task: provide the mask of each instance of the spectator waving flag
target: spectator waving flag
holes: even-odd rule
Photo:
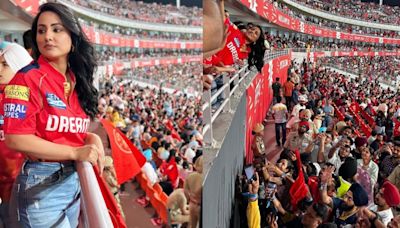
[[[304,175],[302,167],[302,164],[299,151],[298,150],[294,151],[294,152],[296,156],[296,159],[298,171],[298,176],[294,183],[292,185],[289,191],[291,198],[291,203],[293,208],[297,208],[297,203],[301,200],[308,195],[308,187],[305,182]]]
[[[106,130],[109,137],[112,151],[112,156],[114,161],[114,165],[117,177],[118,184],[122,184],[136,175],[141,171],[141,167],[146,163],[146,159],[143,155],[129,140],[120,130],[116,128],[107,120],[103,119],[101,121],[103,125]]]

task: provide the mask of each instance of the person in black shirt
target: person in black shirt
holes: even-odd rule
[[[280,90],[282,86],[281,85],[279,81],[279,79],[280,78],[276,77],[276,81],[272,84],[273,96],[273,104],[276,104],[277,102],[277,97],[281,96],[280,95]]]

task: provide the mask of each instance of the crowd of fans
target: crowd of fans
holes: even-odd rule
[[[265,45],[267,49],[272,50],[291,48],[299,48],[316,49],[327,50],[350,51],[375,51],[379,49],[392,50],[397,49],[397,45],[391,45],[375,44],[365,43],[346,41],[327,42],[312,38],[305,38],[293,36],[286,36],[281,34],[277,35],[273,35],[265,31]]]
[[[175,195],[183,195],[184,203],[186,208],[186,202],[201,202],[202,168],[202,124],[201,101],[199,97],[190,97],[181,93],[169,94],[162,90],[139,87],[133,81],[125,81],[108,78],[102,82],[100,93],[98,119],[108,119],[115,127],[120,129],[143,154],[147,160],[141,170],[153,186],[157,182],[166,194],[174,198],[169,200],[169,204],[173,205],[177,203],[181,205],[182,199]],[[180,207],[170,209],[186,218],[183,222],[189,222],[189,213],[187,209],[180,211]],[[187,192],[194,189],[198,192],[190,192],[190,198],[186,201],[183,192],[183,186]],[[109,148],[107,137],[102,139],[105,144],[105,148]],[[125,186],[121,185],[120,193],[124,194]],[[111,157],[111,151],[106,149],[106,155]],[[175,198],[179,198],[179,202],[174,202]],[[191,220],[195,225],[198,220]],[[147,201],[144,197],[140,200]]]
[[[315,9],[324,11],[346,17],[375,23],[379,23],[399,25],[400,23],[400,8],[397,6],[380,5],[376,3],[372,2],[353,1],[347,0],[342,1],[336,0],[295,0],[297,1],[311,6]]]
[[[255,152],[264,147],[252,147],[255,157],[251,166],[245,168],[246,174],[237,179],[237,196],[243,225],[253,227],[398,227],[400,220],[399,210],[400,202],[400,183],[399,179],[400,163],[400,136],[394,128],[400,117],[399,93],[381,88],[376,82],[363,78],[349,79],[339,73],[305,62],[294,65],[289,71],[288,81],[281,85],[278,80],[273,85],[274,94],[273,117],[277,125],[283,123],[284,128],[291,127],[288,136],[276,134],[277,146],[283,148],[276,163],[267,159],[265,155],[261,155]],[[349,109],[354,102],[360,105],[360,110],[367,112],[374,118],[373,131],[369,134],[360,128],[362,119]],[[254,134],[262,134],[263,125],[257,124],[253,130]]]
[[[185,91],[191,94],[199,93],[202,89],[201,87],[201,83],[197,83],[201,78],[202,74],[202,70],[198,63],[194,62],[181,64],[173,65],[163,65],[153,66],[139,67],[132,69],[127,70],[126,74],[129,78],[133,78],[139,81],[149,82],[152,84],[162,85],[163,87],[168,88],[174,89],[180,91]]]
[[[364,27],[343,23],[325,19],[311,15],[307,15],[302,12],[298,10],[289,8],[288,6],[280,2],[274,1],[274,5],[287,14],[293,17],[295,17],[303,21],[314,24],[321,27],[326,27],[332,29],[350,33],[355,34],[371,35],[376,36],[380,36],[394,38],[400,36],[399,32],[387,30],[372,28],[368,27]]]
[[[202,9],[197,7],[191,7],[181,6],[178,8],[170,4],[166,5],[158,3],[145,3],[141,1],[119,0],[90,1],[84,0],[71,0],[73,3],[104,13],[119,17],[126,19],[136,20],[154,23],[197,26],[202,26]]]
[[[190,41],[197,40],[195,41],[201,40],[201,34],[191,33],[183,33],[167,32],[151,30],[136,29],[132,28],[127,28],[114,25],[105,23],[100,23],[87,19],[78,18],[79,22],[103,31],[108,32],[114,34],[119,34],[133,37],[134,38],[144,39],[163,40],[192,40]]]
[[[192,56],[199,55],[200,51],[193,49],[175,49],[177,50],[169,49],[132,49],[124,50],[120,49],[119,51],[109,47],[102,47],[98,53],[99,61],[104,62],[109,62],[117,60],[124,61],[131,61],[129,60],[140,58],[140,59],[160,57],[171,57]]]
[[[376,81],[376,80],[381,81],[388,82],[392,85],[398,85],[400,81],[400,58],[393,56],[377,56],[373,57],[343,57],[339,58],[335,57],[325,58],[319,60],[325,64],[329,64],[345,71],[356,74],[369,79],[369,82]]]

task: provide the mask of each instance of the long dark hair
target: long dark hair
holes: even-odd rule
[[[251,51],[248,56],[248,60],[249,68],[252,68],[250,67],[255,66],[260,73],[264,65],[264,54],[266,49],[264,41],[265,40],[264,35],[262,28],[258,25],[254,25],[252,26],[257,26],[260,30],[260,35],[258,39],[253,43],[249,44],[249,46],[251,49]]]
[[[87,38],[73,13],[64,5],[57,3],[47,3],[40,6],[39,11],[32,24],[32,30],[33,50],[34,56],[39,57],[40,53],[38,48],[36,39],[38,19],[43,12],[50,11],[58,15],[61,20],[63,25],[70,33],[73,47],[68,56],[68,63],[69,67],[76,76],[76,84],[75,86],[80,104],[85,113],[92,118],[97,114],[98,98],[97,100],[98,93],[97,89],[93,86],[94,72],[97,65],[94,48],[90,43]]]

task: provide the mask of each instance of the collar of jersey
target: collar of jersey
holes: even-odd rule
[[[41,66],[42,70],[44,70],[50,75],[53,77],[55,76],[59,78],[60,78],[60,82],[64,82],[65,81],[65,77],[50,64],[46,58],[41,55],[40,54],[38,61],[39,65]],[[75,83],[75,76],[71,69],[70,68],[68,69],[71,80],[71,81]]]

